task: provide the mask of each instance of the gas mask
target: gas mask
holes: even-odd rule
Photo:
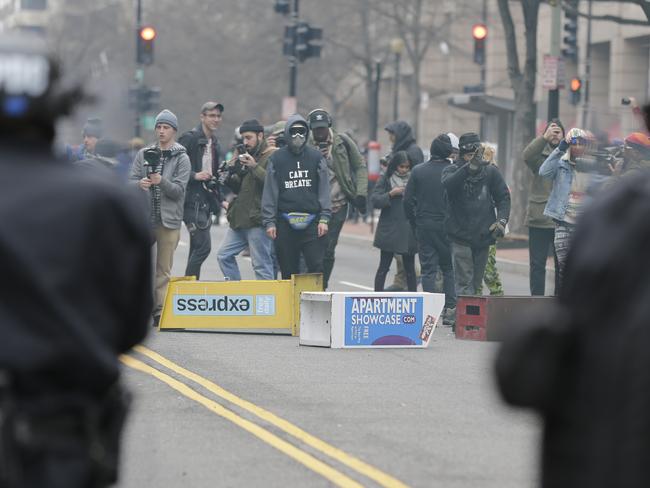
[[[289,136],[288,147],[293,153],[297,153],[301,151],[305,145],[307,141],[308,130],[304,125],[296,124],[289,129]]]

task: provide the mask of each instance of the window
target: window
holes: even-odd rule
[[[20,4],[22,10],[43,10],[47,9],[47,0],[21,0]]]

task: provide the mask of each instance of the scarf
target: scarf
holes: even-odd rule
[[[391,175],[390,180],[391,189],[399,187],[405,187],[410,179],[411,170],[404,175],[399,175],[396,171]]]

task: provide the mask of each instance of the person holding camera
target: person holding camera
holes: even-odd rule
[[[481,290],[490,247],[499,238],[504,236],[510,213],[511,200],[509,190],[498,168],[483,159],[483,153],[479,136],[473,132],[461,135],[459,142],[459,160],[448,166],[442,171],[442,184],[447,194],[448,204],[448,213],[445,227],[451,243],[457,295],[475,295]]]
[[[529,228],[529,279],[531,296],[545,295],[546,267],[549,250],[553,249],[555,226],[553,220],[543,213],[551,191],[551,182],[539,175],[539,169],[547,158],[560,143],[565,136],[564,128],[560,120],[556,118],[550,120],[543,134],[535,139],[524,149],[523,156],[524,161],[533,174],[530,190],[526,219],[526,223]],[[555,288],[558,289],[558,281],[559,273],[555,273]],[[557,271],[557,258],[553,250],[555,265]]]
[[[210,230],[212,223],[212,214],[218,217],[220,210],[220,195],[218,189],[217,176],[219,165],[220,145],[215,133],[221,123],[224,106],[216,102],[208,101],[201,106],[200,121],[198,126],[183,134],[178,141],[185,148],[190,160],[191,166],[190,176],[186,191],[183,219],[190,235],[190,246],[185,275],[200,278],[201,266],[208,257],[211,251],[211,237]]]
[[[368,174],[366,164],[355,142],[345,134],[336,132],[332,128],[333,121],[329,113],[323,109],[315,109],[308,115],[309,125],[312,132],[313,140],[327,162],[331,195],[331,206],[332,216],[330,220],[327,238],[327,244],[323,264],[323,279],[324,289],[327,289],[335,260],[335,251],[340,233],[347,217],[349,204],[354,205],[362,214],[366,214],[367,200]]]
[[[229,280],[242,280],[237,263],[236,258],[244,249],[249,248],[253,268],[257,280],[275,280],[275,272],[273,242],[267,235],[262,225],[261,204],[268,160],[275,150],[268,145],[264,136],[264,128],[256,119],[244,121],[239,130],[243,143],[237,146],[234,157],[226,166],[227,175],[223,183],[234,192],[235,196],[228,207],[227,216],[230,227],[218,252],[217,259],[224,277]]]
[[[308,145],[309,129],[307,121],[297,113],[288,119],[285,130],[286,146],[274,152],[268,162],[262,200],[262,218],[267,235],[275,241],[275,249],[283,279],[290,279],[292,275],[300,273],[300,255],[304,256],[308,273],[323,273],[323,260],[326,243],[324,238],[328,231],[328,224],[331,217],[329,175],[326,161],[319,151]]]
[[[543,214],[549,217],[555,222],[555,232],[554,243],[558,266],[556,270],[559,276],[557,285],[561,286],[570,244],[574,233],[576,224],[584,209],[587,198],[587,193],[601,178],[594,172],[598,168],[593,164],[580,164],[586,154],[591,138],[587,131],[577,128],[572,128],[558,146],[547,158],[539,169],[539,175],[552,181],[552,189]]]
[[[190,177],[191,165],[185,147],[175,141],[178,125],[177,117],[170,110],[162,110],[155,119],[155,130],[158,141],[155,145],[146,147],[138,152],[132,166],[130,180],[136,182],[138,186],[150,195],[150,218],[154,233],[156,248],[156,265],[154,291],[153,325],[158,326],[168,283],[170,279],[174,253],[180,239],[180,230],[182,221],[186,186]]]

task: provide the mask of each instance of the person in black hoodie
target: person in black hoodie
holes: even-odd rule
[[[510,195],[509,190],[498,168],[483,160],[479,136],[473,132],[461,135],[459,160],[444,169],[442,175],[442,183],[447,195],[449,211],[446,221],[446,230],[452,245],[452,252],[457,295],[474,295],[480,291],[487,262],[490,245],[494,244],[499,237],[503,237],[510,213]]]
[[[409,160],[414,167],[424,162],[424,156],[421,148],[417,145],[416,140],[411,127],[408,123],[402,120],[392,122],[385,126],[385,130],[388,132],[390,140],[392,144],[391,152],[388,159],[397,152],[402,151],[406,152]]]
[[[268,236],[275,240],[276,252],[283,279],[290,279],[292,274],[299,274],[300,256],[302,252],[309,273],[322,273],[327,231],[331,212],[329,177],[327,163],[320,151],[307,145],[309,130],[306,120],[297,113],[288,119],[285,130],[286,146],[278,150],[270,156],[266,170],[266,177],[262,198],[262,220]]]
[[[449,159],[453,149],[450,137],[442,133],[430,144],[431,159],[413,169],[412,175],[407,185],[404,200],[404,211],[416,235],[419,246],[419,255],[422,272],[422,289],[426,292],[436,292],[436,275],[439,267],[443,275],[443,288],[445,295],[445,321],[452,324],[455,313],[456,295],[450,245],[445,233],[444,224],[447,210],[441,178],[443,170],[450,165]]]

